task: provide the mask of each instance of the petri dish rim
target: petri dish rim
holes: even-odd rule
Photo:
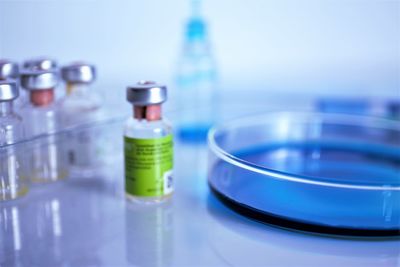
[[[275,121],[278,116],[281,117],[301,118],[302,123],[311,118],[315,121],[322,122],[331,122],[338,125],[361,126],[372,128],[400,131],[400,125],[398,121],[377,117],[371,117],[355,115],[329,113],[286,111],[282,112],[276,111],[242,118],[235,119],[225,123],[219,124],[211,128],[208,134],[208,144],[209,148],[216,156],[222,160],[252,172],[260,173],[271,178],[313,185],[349,189],[384,191],[400,191],[400,184],[395,186],[381,186],[362,184],[349,184],[333,181],[325,181],[314,177],[276,170],[269,168],[260,166],[235,156],[226,151],[218,145],[215,137],[220,132],[226,132],[237,128],[260,125],[260,121],[265,121],[266,118],[273,118]]]

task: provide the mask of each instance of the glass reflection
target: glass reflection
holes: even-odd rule
[[[18,206],[7,203],[2,205],[0,209],[0,265],[5,264],[5,266],[23,266],[22,249],[26,248],[22,245],[27,245],[23,242],[22,225],[23,227],[21,212]]]
[[[400,241],[395,238],[391,239],[343,238],[302,233],[280,229],[256,222],[236,214],[226,207],[210,193],[208,200],[209,228],[215,230],[209,236],[210,244],[216,254],[229,264],[238,263],[257,266],[273,265],[295,265],[300,262],[305,266],[326,266],[326,257],[331,258],[329,264],[333,266],[398,266],[400,254]],[[233,240],[241,246],[228,245]],[[286,257],[284,255],[296,255],[295,259]],[[267,260],[264,255],[270,255]]]
[[[104,242],[106,236],[110,236],[109,232],[114,229],[111,224],[107,224],[107,218],[117,218],[117,212],[108,207],[115,202],[108,202],[104,196],[106,183],[99,179],[69,179],[69,180],[36,187],[26,197],[14,202],[3,203],[0,207],[0,266],[59,266],[63,265],[80,266],[96,266],[100,265],[99,255],[95,252]]]
[[[134,203],[127,203],[126,212],[125,236],[126,238],[126,258],[129,263],[138,266],[149,266],[153,267],[162,266],[171,266],[173,254],[173,218],[172,201],[170,201],[157,205],[141,205]]]

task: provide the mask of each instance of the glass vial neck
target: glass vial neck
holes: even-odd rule
[[[13,113],[13,101],[3,101],[5,102],[0,102],[0,116],[5,116],[10,114]]]
[[[161,106],[159,103],[158,105],[138,106],[134,106],[133,108],[134,118],[139,120],[156,121],[161,120],[162,118]]]
[[[76,93],[80,93],[82,94],[87,93],[89,89],[89,85],[88,84],[80,83],[67,83],[66,86],[66,94],[69,95]]]
[[[35,106],[46,106],[52,104],[54,101],[54,89],[52,88],[48,89],[42,90],[34,90],[30,91],[30,102]]]

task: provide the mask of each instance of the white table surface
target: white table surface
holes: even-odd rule
[[[123,187],[122,156],[117,154],[108,168],[95,178],[72,178],[56,183],[32,187],[28,195],[18,200],[0,203],[0,266],[364,266],[400,266],[400,240],[373,241],[361,240],[338,239],[288,231],[257,223],[238,215],[221,204],[210,192],[207,185],[207,149],[205,145],[188,145],[177,142],[175,149],[175,167],[176,190],[172,199],[164,204],[148,206],[130,204],[124,198]]]

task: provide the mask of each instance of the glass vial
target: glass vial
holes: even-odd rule
[[[49,182],[58,180],[67,176],[66,160],[63,151],[64,139],[62,134],[53,134],[60,129],[59,123],[60,121],[54,100],[55,88],[58,82],[58,77],[57,72],[50,70],[48,71],[34,70],[32,71],[26,71],[21,74],[21,83],[22,87],[28,90],[29,98],[29,103],[23,107],[23,113],[28,136],[32,137],[44,135],[33,143],[29,162],[31,163],[30,170],[31,178],[33,182]]]
[[[146,203],[152,203],[161,202],[170,197],[173,191],[173,141],[172,128],[168,122],[162,117],[161,106],[167,99],[167,86],[159,85],[153,82],[144,81],[132,86],[127,87],[127,101],[133,105],[133,116],[128,119],[125,125],[124,134],[125,174],[125,189],[128,199],[139,202]]]
[[[37,58],[32,58],[25,61],[24,61],[23,65],[23,69],[28,70],[56,70],[58,66],[57,61],[53,59],[46,57],[35,57]]]
[[[61,68],[61,75],[66,84],[66,95],[61,99],[60,104],[62,123],[63,128],[72,127],[95,122],[100,120],[102,116],[102,108],[101,98],[91,86],[96,77],[96,70],[94,65],[83,63],[74,63]],[[86,129],[74,131],[69,134],[67,154],[68,159],[72,173],[77,175],[90,176],[94,173],[101,161],[102,145],[100,141],[101,132],[92,127],[91,129]]]
[[[36,57],[25,60],[22,65],[22,69],[26,71],[30,71],[35,70],[39,71],[44,70],[50,70],[57,71],[58,69],[58,64],[56,60],[49,57],[43,56],[39,56],[41,57]],[[25,90],[22,90],[22,94],[20,94],[20,99],[21,107],[25,106],[29,101],[29,95],[25,94]],[[59,99],[61,97],[59,94],[59,90],[54,93],[56,94],[55,99]]]
[[[0,80],[5,80],[10,79],[17,80],[19,75],[19,68],[17,63],[6,59],[0,59]]]
[[[10,79],[16,81],[18,86],[19,86],[18,80],[19,78],[19,67],[17,63],[6,59],[0,59],[0,80],[5,80]],[[18,108],[22,106],[22,104],[26,98],[24,93],[23,95],[23,93],[19,91],[19,95],[14,102],[14,106]]]
[[[0,80],[0,200],[5,200],[14,199],[26,193],[28,188],[23,165],[24,161],[24,150],[22,144],[14,144],[18,141],[23,139],[24,135],[22,119],[19,115],[14,112],[13,105],[19,94],[18,86],[15,81],[7,80]]]

